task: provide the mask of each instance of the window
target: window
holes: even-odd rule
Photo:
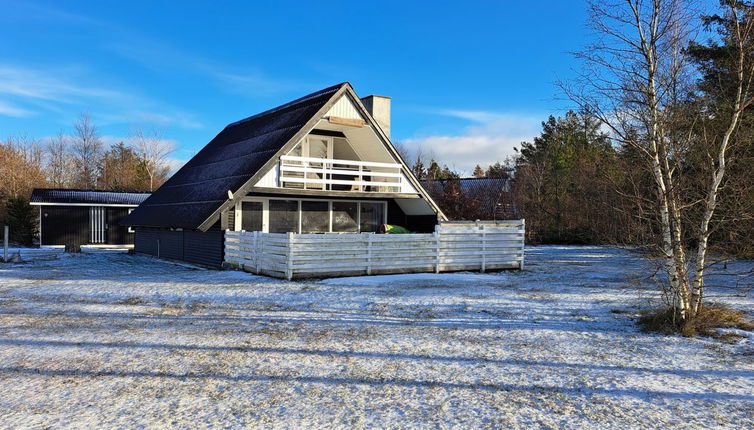
[[[358,232],[358,202],[339,202],[332,202],[332,232]]]
[[[322,233],[329,232],[330,228],[330,224],[329,203],[326,201],[301,201],[301,212],[302,220],[301,233]]]
[[[135,233],[135,232],[132,227],[133,226],[128,226],[127,231],[129,233]],[[135,209],[131,208],[133,209],[128,209],[128,214],[130,215],[133,211]]]
[[[384,203],[360,202],[360,232],[374,232],[378,231],[380,225],[384,223]]]
[[[241,229],[247,231],[263,231],[263,202],[255,202],[242,202],[241,207],[242,214],[241,215]]]
[[[299,220],[299,202],[296,200],[269,200],[269,233],[277,233],[298,232]]]
[[[386,201],[352,201],[308,200],[255,197],[238,203],[235,210],[235,228],[239,230],[275,233],[341,233],[376,232],[385,221],[387,210]],[[229,226],[233,220],[229,219]]]

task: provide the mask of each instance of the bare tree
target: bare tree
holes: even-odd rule
[[[700,202],[689,202],[684,199],[683,178],[684,162],[698,135],[695,120],[700,116],[688,110],[688,103],[683,96],[691,92],[691,71],[684,52],[691,36],[691,23],[695,12],[688,3],[680,0],[603,0],[590,3],[591,25],[596,33],[596,43],[577,55],[584,61],[585,72],[575,83],[561,85],[570,98],[581,106],[594,112],[610,130],[613,138],[636,151],[654,181],[655,195],[652,203],[656,209],[660,230],[658,245],[664,260],[672,305],[684,322],[690,322],[699,310],[703,295],[704,271],[709,235],[709,225],[718,202],[719,189],[724,177],[729,142],[738,127],[742,110],[751,103],[752,73],[745,43],[751,40],[751,14],[740,20],[742,28],[734,35],[739,73],[725,121],[729,124],[710,152],[713,165],[712,174],[708,181],[706,198]],[[689,269],[687,253],[686,230],[688,208],[702,204],[701,230],[695,232],[696,252],[695,266]],[[741,1],[726,1],[726,13],[736,15],[741,9]]]
[[[156,185],[165,179],[169,171],[169,167],[167,163],[168,156],[173,152],[174,148],[171,142],[161,138],[160,132],[153,130],[150,132],[146,132],[142,129],[137,129],[131,138],[132,146],[141,160],[144,169],[149,179],[149,190],[154,191]]]
[[[46,148],[47,156],[46,164],[45,168],[47,177],[50,184],[56,187],[63,187],[70,186],[74,180],[72,173],[73,165],[72,157],[69,151],[69,138],[61,132],[57,136],[51,137],[48,141]]]
[[[74,128],[74,133],[71,143],[71,150],[77,185],[86,188],[95,188],[97,179],[100,172],[103,152],[103,144],[98,134],[96,127],[88,114],[82,113],[77,121],[73,124]]]

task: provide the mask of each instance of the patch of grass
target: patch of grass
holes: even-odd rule
[[[130,297],[125,299],[117,301],[116,304],[127,305],[138,305],[146,303],[147,302],[143,299],[139,297]]]
[[[732,328],[749,331],[754,331],[754,322],[748,319],[743,312],[720,305],[712,304],[702,307],[694,318],[688,321],[682,319],[680,313],[671,308],[662,308],[643,312],[638,322],[642,331],[666,334],[680,334],[687,337],[691,337],[699,335],[726,339],[737,335],[730,333],[722,334],[715,329]]]

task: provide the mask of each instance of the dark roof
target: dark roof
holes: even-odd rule
[[[234,192],[241,187],[268,161],[329,101],[335,93],[349,83],[342,83],[324,89],[272,109],[228,125],[211,141],[123,221],[123,225],[155,227],[169,227],[195,229],[202,225],[227,199],[228,190]]]
[[[493,192],[498,193],[509,190],[509,178],[461,178],[456,180],[459,184],[461,191],[465,193],[474,194],[483,194],[489,192]],[[421,180],[421,185],[429,192],[439,191],[435,188],[439,187],[444,188],[445,184],[450,180],[436,180],[432,181],[428,180]]]
[[[31,196],[30,203],[37,203],[79,204],[90,204],[94,205],[103,204],[116,204],[137,206],[151,195],[147,192],[129,192],[117,191],[95,190],[73,189],[34,189]]]

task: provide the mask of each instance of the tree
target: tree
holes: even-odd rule
[[[417,157],[412,168],[412,172],[416,178],[420,180],[424,180],[426,177],[427,172],[426,171],[424,164],[420,156],[417,155]]]
[[[461,178],[459,174],[453,171],[446,165],[441,166],[438,162],[432,159],[429,166],[426,171],[426,180],[439,180],[456,179]]]
[[[170,169],[167,163],[167,157],[174,149],[172,143],[161,138],[160,134],[155,130],[148,133],[141,129],[137,129],[131,139],[132,146],[141,161],[141,166],[148,178],[149,182],[149,191],[152,191],[166,180]]]
[[[72,157],[69,151],[69,138],[60,132],[58,135],[49,139],[46,148],[47,155],[46,160],[45,170],[48,181],[55,187],[66,187],[71,186],[74,181],[73,172],[73,162]]]
[[[84,188],[95,188],[98,176],[100,174],[103,151],[103,144],[98,134],[96,127],[88,114],[82,113],[77,121],[73,124],[74,132],[71,143],[71,151],[73,158],[73,165],[75,173],[74,185]]]
[[[149,190],[150,186],[149,178],[145,169],[143,161],[138,157],[133,149],[126,146],[123,142],[119,142],[111,147],[104,155],[102,172],[98,180],[98,186],[103,189],[137,191]]]
[[[651,176],[654,190],[653,199],[640,198],[656,210],[657,246],[662,256],[667,277],[669,304],[685,326],[690,324],[701,307],[710,223],[718,205],[719,191],[725,177],[729,145],[738,128],[742,111],[753,102],[754,66],[752,60],[752,9],[750,4],[734,0],[722,2],[730,30],[724,34],[724,42],[730,49],[734,73],[730,91],[725,91],[720,111],[698,113],[696,100],[687,96],[693,92],[692,72],[683,48],[688,44],[691,12],[685,3],[678,0],[626,0],[620,4],[606,0],[590,3],[591,25],[597,33],[597,43],[577,55],[584,61],[584,73],[573,85],[561,84],[564,91],[581,107],[594,113],[610,131],[613,138],[639,155],[637,160]],[[713,115],[724,125],[720,134],[701,140],[700,120]],[[709,175],[690,171],[688,162],[701,147],[707,148]],[[704,176],[704,198],[699,201],[688,201],[686,191],[697,185],[696,179]],[[692,265],[687,253],[691,247],[696,247]],[[686,227],[691,224],[699,225],[695,232]]]
[[[606,240],[605,235],[606,226],[613,217],[602,202],[605,198],[604,181],[614,166],[615,152],[607,135],[600,130],[600,120],[587,111],[576,112],[570,111],[563,117],[557,118],[550,116],[542,125],[542,133],[531,142],[523,142],[516,161],[516,172],[513,182],[514,192],[523,216],[527,218],[529,227],[538,241],[564,243],[592,243]],[[501,174],[508,175],[508,167],[499,165],[494,168]]]
[[[6,204],[7,222],[11,236],[11,240],[22,245],[28,246],[32,245],[37,233],[37,227],[38,223],[37,216],[37,211],[30,205],[28,200],[24,197],[11,197]]]
[[[45,177],[41,167],[42,151],[38,142],[25,136],[8,138],[4,143],[0,143],[0,200],[8,198],[21,197],[27,197],[34,187],[45,186]]]
[[[509,168],[504,164],[500,162],[496,162],[488,167],[485,173],[485,176],[491,178],[509,178]]]
[[[473,174],[474,177],[477,178],[483,178],[485,177],[485,173],[481,166],[477,164],[474,169]]]

